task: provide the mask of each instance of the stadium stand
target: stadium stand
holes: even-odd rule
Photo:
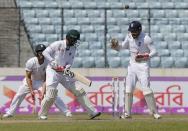
[[[110,68],[116,68],[121,66],[121,61],[120,57],[108,57],[109,65]]]
[[[178,57],[177,60],[175,56],[176,61],[175,59],[175,63],[174,63],[176,68],[182,68],[187,67],[187,61],[188,63],[187,57]]]
[[[0,0],[0,67],[21,67],[25,66],[25,62],[29,57],[33,56],[33,52],[27,38],[27,35],[25,31],[22,23],[19,18],[19,9],[16,8],[16,5],[15,0]],[[30,21],[34,23],[38,22],[35,20]]]
[[[104,0],[99,2],[98,0],[22,0],[17,0],[18,5],[22,8],[22,14],[24,22],[30,36],[30,41],[35,45],[41,42],[47,42],[48,44],[56,40],[61,39],[61,32],[64,32],[63,37],[69,29],[74,28],[81,32],[81,41],[83,41],[79,48],[79,52],[76,57],[77,61],[83,61],[80,65],[75,63],[74,67],[83,67],[87,68],[100,67],[105,67],[104,58],[98,59],[97,55],[104,57],[104,43],[105,19],[104,17],[105,13],[103,8],[110,8],[107,11],[107,43],[109,42],[109,38],[112,37],[119,39],[119,41],[123,41],[127,32],[128,24],[133,20],[140,20],[143,25],[143,29],[146,33],[150,33],[150,35],[153,39],[159,55],[151,59],[150,63],[151,67],[156,68],[160,67],[165,68],[178,67],[187,67],[185,56],[187,56],[185,52],[188,47],[188,10],[184,10],[180,8],[187,8],[188,4],[186,0],[181,0],[181,2],[174,0],[150,0],[152,1],[144,0]],[[109,67],[115,68],[120,67],[128,67],[128,62],[129,52],[126,50],[119,52],[113,51],[108,48],[107,51],[107,59]],[[125,3],[129,3],[130,9],[126,10],[114,9],[115,8],[121,8]],[[87,59],[88,64],[82,60]],[[150,15],[148,12],[148,8],[150,8]],[[177,63],[176,58],[181,63]],[[132,9],[137,7],[139,9]],[[60,8],[66,8],[63,10]],[[148,26],[150,21],[150,27]]]
[[[129,64],[129,57],[120,57],[121,59],[121,67],[127,67]]]
[[[105,67],[105,61],[104,57],[96,56],[95,59],[95,67],[97,68],[101,68]]]
[[[174,61],[173,57],[167,57],[163,56],[165,57],[161,57],[161,67],[166,68],[170,68],[174,67]]]
[[[151,68],[156,68],[160,66],[160,57],[154,57],[150,60],[150,64]]]

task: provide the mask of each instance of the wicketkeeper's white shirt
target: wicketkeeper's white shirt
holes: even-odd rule
[[[129,32],[126,37],[125,39],[120,46],[120,49],[129,49],[130,51],[130,63],[135,62],[136,62],[135,59],[136,55],[139,54],[149,53],[150,58],[151,57],[155,55],[156,54],[156,50],[154,46],[153,47],[153,42],[152,40],[148,35],[143,32],[141,32],[137,39],[133,39],[133,38],[130,32]]]

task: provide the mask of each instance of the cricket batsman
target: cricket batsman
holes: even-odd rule
[[[77,47],[79,44],[80,37],[80,33],[76,30],[72,29],[71,31],[70,29],[66,35],[66,39],[54,42],[44,50],[43,54],[45,58],[49,61],[49,63],[46,70],[46,94],[44,98],[41,103],[41,109],[39,112],[39,119],[46,120],[49,109],[53,103],[56,98],[58,90],[57,87],[59,83],[64,87],[71,92],[76,96],[79,103],[86,109],[90,116],[90,120],[100,115],[102,113],[96,111],[94,107],[86,95],[86,94],[85,90],[81,87],[77,87],[75,84],[75,79],[65,75],[63,75],[62,71],[65,71],[70,68],[73,62],[75,55]]]
[[[133,99],[133,92],[136,85],[136,82],[139,81],[141,85],[141,88],[145,97],[146,102],[151,114],[152,114],[155,119],[158,119],[162,117],[158,114],[158,113],[154,96],[152,89],[150,88],[149,77],[149,59],[155,55],[156,53],[156,49],[154,48],[152,39],[146,34],[142,31],[142,26],[140,22],[138,21],[132,21],[129,25],[128,29],[128,33],[125,39],[120,46],[118,43],[118,40],[114,39],[111,40],[111,48],[116,50],[118,51],[121,49],[129,49],[130,53],[130,63],[129,61],[128,71],[126,79],[125,103],[125,114],[120,117],[123,118],[131,118],[131,111]]]

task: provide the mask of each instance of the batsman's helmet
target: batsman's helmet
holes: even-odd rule
[[[142,26],[140,22],[138,21],[132,21],[129,25],[128,31],[133,32],[141,31],[142,30]]]
[[[69,45],[72,46],[76,44],[79,39],[80,41],[80,35],[79,31],[75,30],[76,29],[72,29],[68,31],[66,35],[66,39],[69,41]]]
[[[38,44],[35,48],[35,50],[36,56],[38,52],[41,52],[45,50],[46,48],[47,47],[43,44]]]

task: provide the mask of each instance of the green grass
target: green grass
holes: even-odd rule
[[[77,114],[72,118],[67,118],[61,115],[50,115],[48,120],[44,121],[38,120],[36,119],[36,115],[18,115],[13,118],[9,119],[0,120],[0,131],[187,131],[188,129],[188,116],[184,115],[164,115],[162,119],[158,120],[154,120],[151,116],[147,115],[133,115],[132,119],[125,120],[121,120],[117,118],[112,118],[112,116],[107,114],[103,114],[96,120],[88,120],[88,116],[85,114]]]

